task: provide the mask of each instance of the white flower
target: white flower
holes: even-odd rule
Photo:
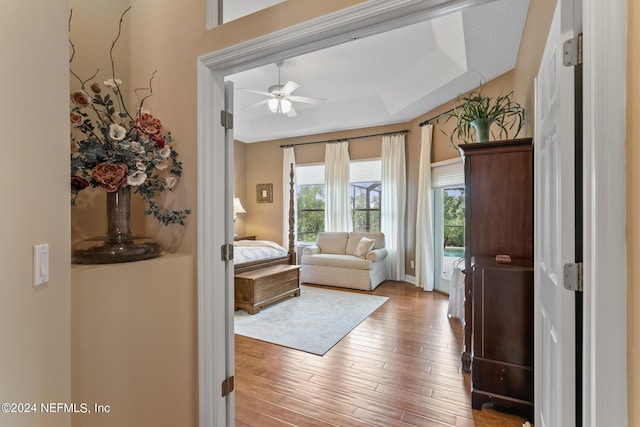
[[[170,177],[165,177],[165,183],[166,187],[170,189],[170,190],[174,188],[177,183],[177,178],[173,176],[168,176]]]
[[[112,78],[105,81],[104,80],[104,85],[114,90],[117,90],[117,87],[122,84],[122,81],[119,79],[114,79]]]
[[[139,161],[137,161],[136,164],[136,168],[141,171],[145,171],[146,170],[146,166],[143,162]]]
[[[155,168],[159,170],[163,170],[167,168],[168,167],[168,163],[166,161],[162,160],[163,161],[156,161],[155,166]]]
[[[166,159],[170,157],[171,152],[171,148],[169,146],[165,145],[161,150],[160,148],[160,153],[162,156],[162,157]]]
[[[140,154],[144,154],[145,152],[144,146],[138,142],[136,141],[131,141],[131,150],[135,152]]]
[[[134,173],[127,176],[127,183],[132,186],[138,186],[144,183],[147,178],[147,174],[141,171],[135,171]]]
[[[130,150],[131,148],[131,141],[126,140],[119,142],[119,146],[121,149]]]
[[[109,135],[113,140],[120,141],[124,139],[126,135],[127,132],[125,128],[115,123],[110,125],[109,134]]]

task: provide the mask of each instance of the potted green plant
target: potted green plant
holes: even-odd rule
[[[478,142],[488,142],[491,136],[494,140],[501,139],[508,139],[511,134],[512,139],[518,135],[524,125],[525,112],[523,107],[512,99],[513,91],[495,98],[483,95],[481,90],[471,92],[466,95],[459,95],[452,110],[448,115],[447,122],[452,118],[456,118],[456,124],[450,135],[450,141],[455,147],[454,138],[463,143]],[[493,131],[497,129],[497,135]]]

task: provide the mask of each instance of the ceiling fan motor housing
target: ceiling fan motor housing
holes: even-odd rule
[[[283,89],[284,85],[276,84],[278,85],[273,85],[268,88],[268,92],[272,94],[277,97],[279,96],[283,96],[285,95],[282,91],[282,87]]]

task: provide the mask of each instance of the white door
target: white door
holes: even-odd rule
[[[575,262],[575,228],[574,95],[574,68],[563,66],[563,41],[574,37],[573,8],[575,0],[558,0],[545,51],[536,80],[535,93],[536,112],[535,116],[534,173],[535,191],[535,252],[534,256],[535,274],[535,403],[535,425],[542,427],[559,427],[574,426],[576,422],[576,404],[575,297],[574,292],[566,290],[563,285],[563,264]]]

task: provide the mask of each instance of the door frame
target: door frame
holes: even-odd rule
[[[583,68],[584,170],[583,174],[584,190],[584,273],[583,416],[583,426],[628,425],[627,378],[627,301],[626,216],[626,158],[625,154],[626,112],[627,0],[613,0],[606,2],[595,0],[583,0]]]
[[[625,154],[626,32],[626,0],[597,1],[584,0],[585,59],[584,76],[585,123],[584,154],[585,245],[584,264],[585,292],[584,296],[585,314],[584,425],[594,426],[609,422],[613,425],[626,425],[627,414],[626,359],[626,259],[619,246],[625,242],[626,198]],[[224,145],[224,135],[216,119],[224,106],[224,94],[215,86],[227,75],[363,37],[411,24],[474,5],[487,3],[491,0],[370,0],[349,8],[199,57],[197,63],[198,124],[198,295],[199,427],[233,425],[226,408],[228,404],[220,396],[220,379],[228,375],[225,362],[234,349],[227,343],[225,334],[232,320],[233,307],[226,301],[227,318],[223,321],[214,316],[224,298],[224,288],[213,285],[221,273],[212,260],[218,260],[219,246],[225,242],[229,222],[230,200],[222,210],[216,210],[215,202],[224,196],[224,183],[218,182],[215,149]]]

